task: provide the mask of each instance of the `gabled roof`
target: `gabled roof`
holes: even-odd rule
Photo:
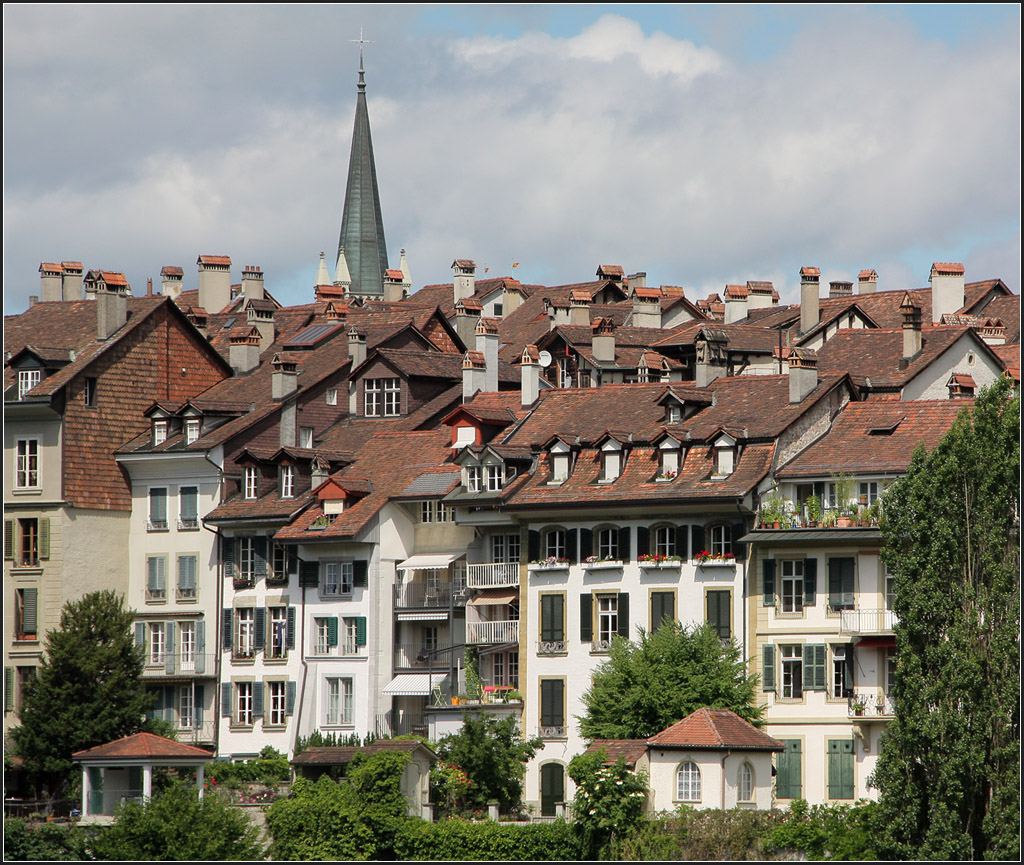
[[[201,748],[181,743],[147,732],[141,732],[105,744],[74,752],[71,757],[75,762],[92,761],[136,760],[146,758],[152,758],[164,761],[180,760],[187,763],[210,762],[215,758],[212,753]]]
[[[764,733],[731,711],[724,709],[702,708],[648,739],[648,746],[665,749],[770,751],[783,751],[785,747],[782,742]]]
[[[585,754],[598,753],[603,749],[606,757],[605,764],[616,764],[620,756],[624,758],[627,767],[635,767],[638,760],[646,754],[648,747],[647,739],[596,739],[586,747]]]

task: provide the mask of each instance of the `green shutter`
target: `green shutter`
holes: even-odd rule
[[[287,607],[286,622],[286,649],[295,649],[295,636],[296,614],[296,608],[292,606]]]
[[[319,584],[319,561],[300,561],[299,566],[299,581],[301,587],[317,588]]]
[[[579,560],[577,554],[577,549],[578,545],[577,540],[577,529],[573,528],[566,531],[565,536],[565,555],[568,559],[570,563],[575,563]]]
[[[730,593],[726,590],[708,590],[707,595],[707,621],[714,626],[720,639],[727,640],[731,638],[731,624]]]
[[[104,794],[103,789],[103,773],[99,767],[89,767],[88,771],[90,792],[89,794],[88,811],[89,815],[98,815],[103,813]]]
[[[829,739],[828,744],[828,799],[852,799],[854,795],[854,740],[840,739]]]
[[[13,667],[5,667],[5,679],[4,690],[5,712],[10,712],[14,710],[15,699],[14,688],[14,674],[15,672]]]
[[[265,576],[267,572],[267,553],[268,545],[266,536],[255,536],[253,545],[255,562],[255,576]]]
[[[294,714],[296,696],[296,681],[288,681],[286,684],[286,698],[285,713],[288,717]]]
[[[205,673],[205,623],[202,619],[196,622],[195,633],[196,637],[195,642],[195,673],[200,674]]]
[[[27,588],[22,590],[23,596],[22,634],[27,635],[37,635],[38,619],[38,588]]]
[[[254,719],[263,716],[265,711],[264,690],[264,682],[258,681],[253,684],[253,713]]]
[[[221,683],[221,716],[230,720],[232,715],[232,686],[230,682]]]
[[[746,527],[745,523],[741,522],[731,526],[731,548],[737,562],[745,561],[746,557],[746,544],[738,540],[746,534]]]
[[[13,560],[15,557],[15,540],[14,519],[7,519],[5,522],[5,549],[4,556],[5,560]]]
[[[203,721],[204,693],[204,685],[198,683],[194,690],[194,712],[195,726],[201,729]]]
[[[803,589],[804,593],[804,606],[812,606],[816,604],[817,579],[817,559],[812,557],[805,559],[804,564]]]
[[[691,548],[690,557],[692,558],[701,552],[705,550],[705,534],[703,526],[695,524],[691,526]]]
[[[689,549],[690,530],[688,525],[681,524],[676,526],[675,531],[675,554],[681,557],[682,559],[687,560],[692,558],[692,553]]]
[[[353,562],[353,587],[368,587],[368,562],[364,560],[357,560]]]
[[[356,624],[356,631],[355,642],[357,646],[365,646],[367,643],[367,618],[363,616],[355,618]]]
[[[224,608],[222,611],[222,650],[232,650],[233,611],[232,608]]]
[[[563,704],[564,682],[558,679],[541,680],[541,726],[564,726],[564,708]]]
[[[266,641],[266,609],[262,607],[255,608],[254,623],[254,648],[257,650],[264,650]]]
[[[541,816],[554,817],[556,813],[556,805],[564,802],[565,797],[564,790],[564,769],[559,763],[546,763],[541,768]]]
[[[551,594],[541,596],[541,641],[564,641],[564,596]]]
[[[617,557],[624,562],[632,561],[631,538],[630,526],[623,526],[618,530],[617,553]]]
[[[328,625],[328,638],[327,640],[328,646],[338,646],[338,617],[331,617],[327,619]]]
[[[672,592],[652,592],[651,597],[651,613],[650,630],[655,630],[663,624],[666,619],[673,620],[674,616],[673,604],[674,596]]]
[[[775,591],[776,561],[771,558],[767,558],[762,561],[762,602],[763,606],[775,606]]]
[[[196,566],[197,562],[195,556],[180,556],[178,559],[178,588],[183,594],[188,593],[194,593],[196,588]]]
[[[50,557],[50,522],[49,518],[42,518],[38,520],[39,528],[38,557],[42,560],[48,560]]]
[[[852,609],[854,605],[854,576],[855,564],[853,558],[845,557],[843,558],[832,558],[828,559],[829,571],[829,605],[838,609]]]
[[[801,797],[802,789],[802,763],[801,744],[800,740],[783,739],[781,744],[785,745],[785,750],[776,754],[776,799],[793,799]]]
[[[224,577],[233,577],[235,572],[234,563],[234,537],[221,536],[221,554],[223,570]]]
[[[167,622],[165,625],[165,671],[169,676],[175,672],[175,657],[174,653],[175,633],[175,627],[174,622]]]
[[[579,552],[580,560],[584,560],[593,554],[593,532],[589,529],[581,529],[579,533],[580,537],[580,548]]]
[[[593,639],[592,596],[589,592],[580,594],[580,640],[587,643]]]
[[[630,639],[629,602],[629,593],[618,593],[617,600],[617,635],[626,639]]]
[[[775,646],[770,644],[762,647],[762,690],[768,692],[775,691],[776,687],[775,682]]]
[[[145,625],[142,621],[135,623],[135,645],[140,648],[145,646]]]
[[[819,645],[805,644],[803,648],[803,690],[824,690],[827,685],[827,647],[823,644]]]

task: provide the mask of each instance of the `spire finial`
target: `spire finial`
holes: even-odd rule
[[[358,86],[361,91],[365,89],[363,58],[363,44],[372,44],[372,40],[365,40],[363,37],[363,30],[361,26],[360,31],[360,38],[357,40],[350,40],[351,42],[360,44],[360,55],[359,78]]]

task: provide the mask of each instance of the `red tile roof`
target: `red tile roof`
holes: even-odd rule
[[[722,709],[702,708],[647,740],[649,746],[660,748],[683,749],[771,751],[782,751],[785,747],[782,742],[762,732],[730,710]]]
[[[585,753],[599,753],[603,748],[606,758],[606,764],[616,764],[620,756],[625,757],[625,764],[630,767],[634,767],[639,759],[646,754],[648,746],[646,739],[596,739],[587,746]]]
[[[133,760],[147,758],[154,758],[162,761],[175,760],[191,763],[212,761],[214,757],[209,751],[146,732],[142,732],[108,743],[72,753],[72,759],[76,761]]]

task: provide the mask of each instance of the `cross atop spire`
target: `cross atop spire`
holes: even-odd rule
[[[360,90],[365,89],[363,61],[363,44],[373,44],[373,40],[365,40],[363,37],[363,30],[360,26],[360,36],[358,40],[350,40],[350,42],[360,44],[360,55],[359,78],[358,86]]]

